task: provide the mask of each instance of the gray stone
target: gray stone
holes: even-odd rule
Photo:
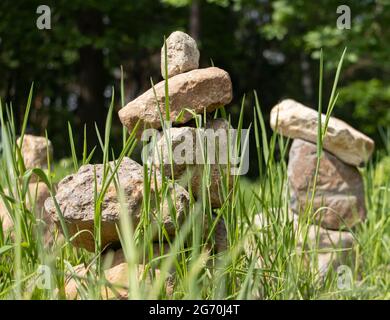
[[[322,226],[329,229],[349,228],[365,219],[366,215],[363,180],[359,172],[356,168],[344,163],[325,150],[321,159],[316,188],[316,192],[313,204],[313,212],[318,211],[316,215],[316,220],[321,222]],[[291,204],[292,210],[296,213],[303,213],[311,198],[313,181],[316,169],[317,155],[317,149],[315,144],[303,140],[295,139],[292,144],[289,157],[288,170],[288,178],[290,186]]]
[[[26,169],[35,169],[33,168],[47,169],[47,154],[51,160],[53,156],[53,149],[51,141],[43,137],[25,134],[23,140],[22,148],[21,149],[21,153]],[[34,175],[32,175],[30,181],[33,182],[37,181],[37,177]],[[17,138],[17,143],[20,148],[21,145],[21,138]]]
[[[94,238],[91,234],[94,229],[94,215],[95,211],[94,190],[95,184],[94,169],[96,173],[96,185],[98,193],[102,190],[103,170],[103,164],[96,165],[83,165],[77,173],[66,177],[59,184],[56,198],[64,218],[70,236],[75,235],[79,230],[90,231],[80,233],[73,242],[75,246],[82,247],[94,252]],[[144,196],[144,190],[143,167],[129,158],[125,157],[119,167],[116,177],[120,186],[124,192],[124,202],[127,206],[128,215],[132,222],[134,227],[138,225],[142,212],[141,208]],[[107,245],[119,245],[118,229],[120,217],[120,202],[118,198],[118,190],[112,181],[105,194],[101,207],[101,235],[102,249]],[[188,209],[189,198],[188,191],[176,184],[167,186],[169,191],[167,197],[171,197],[175,208],[177,221],[173,221],[168,199],[162,200],[161,216],[158,217],[169,235],[174,235],[176,229],[175,224],[181,224],[185,217],[185,213]],[[45,208],[51,215],[54,221],[59,225],[60,221],[53,201],[50,197],[45,203]],[[151,212],[156,216],[155,189],[154,183],[152,181],[150,199]],[[155,216],[150,216],[152,227],[155,232],[160,226]],[[162,180],[158,178],[157,182],[159,190]],[[110,161],[110,167],[114,169],[114,163]],[[174,200],[173,195],[177,196]]]
[[[28,185],[29,191],[26,195],[25,202],[26,206],[29,210],[33,210],[39,224],[40,223],[44,232],[44,238],[45,242],[51,241],[51,237],[52,227],[53,223],[49,215],[44,208],[44,203],[47,198],[49,198],[50,194],[48,187],[42,182],[37,183],[33,182]],[[2,198],[0,196],[0,220],[2,220],[2,225],[3,231],[9,233],[13,234],[14,223],[11,217],[8,212],[7,207]],[[7,188],[3,191],[6,195],[12,197]]]
[[[223,201],[222,196],[222,172],[229,180],[229,187],[227,193],[232,189],[233,183],[233,177],[228,170],[228,150],[229,134],[232,141],[232,132],[228,131],[233,129],[225,119],[216,119],[207,121],[205,128],[199,129],[192,127],[187,127],[171,128],[167,131],[167,135],[161,135],[156,144],[153,156],[151,160],[154,167],[159,170],[163,162],[164,175],[168,177],[172,178],[172,173],[179,184],[186,188],[190,183],[193,195],[197,199],[201,199],[202,193],[202,181],[206,163],[210,164],[210,198],[211,206],[215,208],[220,207]],[[169,147],[172,146],[172,157],[173,171],[171,167]],[[207,139],[207,149],[205,148],[203,136]],[[206,159],[201,155],[207,154]],[[231,146],[234,144],[230,141]]]
[[[128,300],[129,284],[129,267],[128,263],[118,261],[111,267],[104,270],[104,283],[101,287],[100,295],[103,300]],[[81,297],[80,290],[85,292],[85,288],[88,284],[87,277],[92,274],[96,274],[95,266],[87,268],[83,265],[79,265],[74,268],[73,272],[68,272],[65,282],[65,295],[68,300],[80,300],[82,296]],[[152,290],[154,281],[158,281],[163,275],[159,269],[147,269],[145,265],[138,264],[134,266],[135,270],[136,279],[140,288],[143,288],[143,294],[148,295],[148,290]],[[173,293],[172,277],[168,273],[163,280],[163,285],[167,296],[171,296]]]

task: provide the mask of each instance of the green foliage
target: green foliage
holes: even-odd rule
[[[325,53],[324,93],[331,92],[331,71],[336,68],[340,51],[347,47],[343,75],[340,81],[341,93],[335,115],[346,120],[375,139],[378,146],[382,146],[377,130],[377,126],[386,126],[389,120],[389,103],[388,94],[390,69],[388,59],[390,48],[390,4],[389,0],[365,1],[346,0],[342,3],[351,7],[353,27],[349,30],[337,30],[336,22],[339,15],[336,11],[341,2],[334,0],[307,1],[303,0],[288,1],[284,0],[267,1],[247,0],[151,0],[73,1],[59,0],[46,2],[52,8],[52,30],[38,30],[35,26],[37,6],[41,4],[38,0],[19,0],[17,7],[10,1],[0,1],[0,75],[0,94],[7,104],[13,103],[16,127],[21,128],[23,94],[34,79],[37,94],[33,102],[28,130],[43,135],[46,129],[56,149],[55,155],[59,158],[67,156],[68,144],[65,134],[68,120],[72,125],[76,151],[83,149],[84,127],[86,122],[88,140],[94,137],[95,123],[102,133],[110,100],[106,91],[114,85],[117,94],[115,110],[151,87],[149,78],[155,83],[161,80],[159,56],[163,37],[176,29],[191,33],[192,20],[199,24],[199,46],[201,53],[201,66],[206,67],[214,64],[227,70],[232,78],[235,98],[230,108],[233,124],[239,120],[241,97],[255,89],[262,95],[262,108],[267,122],[269,109],[284,97],[292,97],[317,109],[316,83],[321,47]],[[123,145],[119,120],[114,117],[112,127],[114,134],[112,145],[118,151]],[[94,119],[83,113],[82,102],[84,95],[94,97],[90,108],[96,113]],[[249,127],[252,116],[249,106],[251,101],[247,99],[243,126]],[[198,17],[192,9],[195,3],[199,6]],[[257,168],[251,167],[251,175],[258,175]],[[251,148],[255,148],[255,140],[250,139]],[[125,92],[119,100],[120,87]],[[99,157],[99,148],[93,157]],[[95,54],[101,59],[93,60]]]
[[[121,217],[118,229],[128,268],[128,298],[133,299],[326,299],[389,299],[390,280],[388,269],[390,220],[388,214],[390,207],[390,192],[388,176],[390,144],[386,144],[385,159],[377,166],[370,165],[362,170],[366,186],[367,220],[352,231],[356,241],[354,258],[343,262],[352,267],[352,288],[344,290],[337,287],[337,273],[332,268],[321,277],[317,264],[319,249],[301,250],[297,245],[298,239],[306,238],[309,226],[313,221],[311,207],[301,214],[297,228],[287,219],[290,201],[287,185],[287,165],[286,158],[289,141],[274,132],[268,140],[262,110],[255,91],[255,104],[250,112],[255,115],[254,122],[259,171],[263,173],[256,183],[236,175],[230,193],[226,170],[219,170],[222,177],[221,194],[223,201],[221,208],[213,210],[209,205],[210,191],[210,172],[207,165],[203,173],[201,200],[195,201],[192,194],[186,221],[180,226],[174,222],[176,238],[169,238],[163,224],[159,225],[159,248],[164,254],[155,255],[153,249],[151,217],[162,222],[161,207],[166,199],[170,205],[175,201],[175,192],[170,192],[174,177],[170,181],[164,177],[153,198],[151,191],[152,183],[156,188],[156,179],[151,169],[144,163],[144,192],[139,223],[135,228],[129,218],[123,193],[117,177],[117,170],[124,156],[130,156],[135,146],[135,129],[126,139],[118,157],[110,147],[114,98],[107,115],[103,141],[97,129],[96,133],[103,153],[104,170],[101,188],[95,187],[95,253],[88,253],[56,238],[51,245],[44,246],[38,219],[26,206],[26,200],[29,196],[26,186],[33,172],[49,187],[54,201],[53,179],[77,170],[79,162],[74,148],[73,131],[69,124],[69,142],[72,158],[50,167],[48,174],[38,169],[25,171],[22,158],[15,143],[16,135],[12,113],[0,105],[1,135],[2,133],[0,165],[5,174],[0,179],[0,196],[14,223],[14,236],[9,236],[0,227],[0,299],[64,299],[64,284],[71,278],[76,282],[81,299],[101,299],[101,288],[108,285],[101,267],[110,261],[101,261],[101,211],[102,201],[110,183],[114,183],[120,205]],[[223,218],[226,225],[229,250],[219,253],[214,250],[216,219],[207,230],[204,223],[213,212],[218,219]],[[37,269],[41,264],[48,265],[53,274],[51,290],[40,290],[36,285]],[[338,66],[327,110],[328,120],[337,99],[337,85],[344,56],[344,51]],[[163,289],[165,280],[172,271],[173,275],[173,294],[169,297]],[[153,277],[148,285],[143,276],[155,267],[161,270],[160,277]],[[246,98],[242,100],[237,128],[242,129]],[[31,89],[21,131],[25,132],[32,94]],[[89,268],[85,275],[76,274],[74,268],[81,263]],[[321,54],[319,92],[320,101],[322,96],[323,59]],[[319,129],[318,144],[320,150],[327,120]],[[138,279],[137,263],[145,265],[146,272]],[[68,238],[61,210],[57,205],[62,230]],[[259,212],[263,215],[264,225],[255,225]],[[195,121],[199,126],[207,117],[197,116]],[[171,217],[176,222],[174,206],[169,205]],[[116,160],[113,169],[106,165],[109,160]],[[88,162],[89,156],[83,151],[83,164]],[[381,134],[387,141],[390,131]],[[277,147],[280,151],[279,160],[275,159]],[[6,188],[15,192],[5,194]],[[331,252],[335,253],[340,249],[334,248]]]
[[[344,1],[342,5],[348,5],[351,10],[351,29],[338,29],[336,22],[339,15],[336,10],[341,3],[337,1],[308,1],[300,0],[294,1],[278,0],[272,2],[272,19],[262,28],[262,32],[267,38],[276,40],[288,55],[296,50],[301,51],[301,56],[308,56],[312,59],[309,65],[309,69],[313,70],[312,61],[319,59],[321,48],[326,52],[325,72],[330,75],[329,70],[334,69],[337,63],[338,53],[342,47],[349,47],[345,57],[345,68],[341,82],[341,88],[335,115],[345,120],[375,139],[379,148],[383,147],[378,131],[378,127],[387,127],[390,122],[390,101],[389,97],[390,81],[390,65],[387,60],[390,50],[390,29],[384,26],[390,21],[390,1],[386,0],[374,1]]]
[[[100,234],[100,204],[108,185],[113,182],[117,185],[122,216],[119,229],[129,271],[129,298],[136,299],[319,299],[388,299],[390,284],[388,274],[390,221],[386,214],[390,207],[390,189],[374,185],[371,180],[382,169],[369,166],[363,173],[367,183],[366,189],[368,220],[355,230],[357,260],[344,262],[353,266],[353,287],[348,290],[337,289],[337,273],[331,269],[322,279],[316,264],[318,250],[311,250],[309,264],[297,247],[297,241],[308,232],[307,226],[312,220],[302,220],[299,228],[295,228],[286,218],[289,207],[289,197],[286,187],[287,180],[286,155],[288,141],[274,133],[269,140],[260,138],[260,132],[264,133],[263,115],[258,100],[252,111],[258,112],[255,122],[257,140],[265,144],[259,150],[259,166],[263,167],[262,179],[255,182],[236,176],[231,193],[222,192],[224,202],[221,208],[213,212],[219,218],[225,219],[230,250],[220,253],[213,251],[215,232],[215,222],[203,239],[205,213],[212,212],[207,200],[210,191],[207,185],[209,171],[205,170],[203,183],[204,195],[201,201],[191,201],[186,221],[181,227],[177,226],[175,240],[162,243],[168,239],[161,224],[160,249],[166,253],[161,256],[154,255],[151,237],[151,207],[166,198],[175,197],[167,191],[173,182],[165,179],[155,199],[151,198],[150,187],[155,182],[145,163],[144,186],[145,190],[139,226],[133,230],[131,219],[126,219],[127,211],[116,175],[116,171],[124,155],[131,154],[134,135],[129,136],[112,172],[105,170],[102,189],[96,195],[96,234]],[[0,229],[0,299],[63,299],[64,283],[69,277],[78,283],[79,296],[83,299],[101,299],[100,291],[107,283],[99,267],[100,255],[100,238],[96,236],[96,253],[90,254],[81,249],[77,250],[57,239],[51,246],[42,246],[42,233],[38,231],[38,222],[23,204],[27,196],[20,192],[11,197],[6,197],[1,193],[2,200],[8,204],[16,222],[15,237],[6,237]],[[38,265],[48,265],[54,274],[52,290],[40,290],[34,283]],[[49,172],[47,178],[43,171],[35,171],[52,189],[52,177],[58,177],[64,174],[63,170],[74,172],[73,159],[69,159],[53,166],[55,172]],[[159,267],[162,277],[153,279],[148,287],[147,281],[137,280],[137,263],[143,263],[149,271]],[[168,297],[162,287],[170,271],[174,270],[173,295]],[[14,137],[3,130],[2,141],[3,150],[13,150]],[[15,152],[8,152],[0,158],[3,167],[9,167],[17,158]],[[5,186],[19,191],[22,179],[7,180],[0,183],[0,191]],[[107,117],[107,128],[102,148],[109,149],[111,111]],[[80,263],[89,266],[89,272],[84,276],[77,275],[73,268]],[[261,211],[266,223],[263,227],[255,225],[256,216]],[[13,133],[12,120],[2,118],[2,128],[9,128]],[[275,152],[277,144],[282,151],[281,160],[276,162]],[[29,178],[28,174],[15,171],[16,176]],[[161,219],[159,210],[155,218]],[[222,178],[223,184],[230,180]],[[244,106],[241,110],[241,125]],[[227,172],[221,171],[223,178]],[[30,226],[26,230],[20,226]],[[109,263],[106,258],[102,263]]]
[[[389,188],[390,186],[389,184],[390,180],[390,156],[387,156],[382,159],[378,164],[375,174],[375,185]]]
[[[188,5],[191,3],[191,0],[161,0],[162,3],[165,3],[173,6],[180,7]]]
[[[341,106],[347,107],[352,111],[351,114],[354,120],[361,123],[362,127],[367,134],[375,135],[378,131],[378,127],[385,127],[389,125],[390,121],[390,85],[386,85],[380,79],[373,79],[366,81],[356,81],[341,89],[340,92],[339,102]]]
[[[187,6],[191,4],[192,4],[193,0],[161,0],[162,3],[165,3],[176,7],[180,7]],[[207,2],[219,5],[225,7],[227,7],[229,4],[229,0],[207,0]],[[235,2],[241,2],[236,0]],[[199,0],[198,1],[199,3]]]

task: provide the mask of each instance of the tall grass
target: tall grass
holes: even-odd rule
[[[312,205],[303,213],[297,228],[288,217],[290,202],[287,181],[287,152],[290,141],[275,133],[268,137],[262,109],[256,92],[254,92],[253,121],[250,134],[255,136],[257,161],[260,174],[258,181],[252,182],[240,176],[234,177],[232,188],[227,173],[230,168],[220,167],[221,180],[220,193],[224,200],[219,210],[210,207],[210,166],[205,164],[202,179],[202,197],[196,201],[192,194],[185,221],[181,226],[177,220],[174,203],[176,194],[170,190],[176,181],[170,147],[171,177],[158,177],[155,170],[144,163],[144,194],[139,224],[135,226],[128,215],[123,190],[118,178],[118,170],[124,156],[131,156],[137,144],[136,129],[130,133],[123,131],[123,148],[118,155],[110,146],[111,127],[114,107],[113,98],[108,112],[104,136],[96,129],[99,146],[89,146],[84,135],[83,155],[76,155],[71,124],[68,125],[69,142],[73,166],[68,173],[77,172],[79,165],[89,164],[96,147],[102,148],[104,169],[101,186],[94,185],[95,213],[95,252],[91,253],[71,246],[72,237],[68,234],[60,207],[55,201],[65,240],[56,233],[53,243],[45,246],[36,216],[26,202],[29,197],[34,205],[34,198],[27,187],[32,174],[36,174],[48,187],[54,200],[56,165],[50,163],[48,173],[38,169],[25,170],[20,148],[15,142],[17,137],[11,106],[0,106],[1,134],[1,165],[0,196],[15,226],[11,235],[0,228],[0,299],[65,299],[65,283],[71,278],[78,284],[78,291],[80,299],[102,299],[102,287],[115,291],[122,289],[106,282],[104,269],[113,258],[108,254],[102,256],[101,236],[102,202],[110,184],[114,184],[117,188],[121,211],[118,229],[128,270],[128,299],[283,299],[390,298],[390,237],[390,182],[380,185],[373,183],[377,165],[371,162],[361,171],[364,178],[368,216],[366,221],[352,230],[356,242],[355,253],[346,264],[353,269],[353,286],[347,290],[340,290],[337,285],[337,274],[332,268],[324,275],[318,269],[316,262],[320,252],[316,248],[298,249],[298,239],[307,239],[308,225],[314,222]],[[317,173],[312,184],[315,189],[322,149],[322,143],[330,116],[337,101],[337,84],[345,51],[340,60],[323,125],[319,120]],[[224,218],[228,239],[228,249],[225,253],[214,250],[216,222]],[[51,273],[51,290],[40,289],[35,282],[41,265],[49,266]],[[175,221],[176,237],[169,237],[163,223],[162,207],[168,203],[172,220]],[[318,110],[321,114],[323,101],[323,59],[321,54]],[[239,133],[234,145],[239,150],[245,104],[243,99],[238,125]],[[33,92],[31,88],[20,136],[24,136]],[[207,119],[204,115],[194,115],[197,127],[203,127]],[[162,123],[169,119],[169,98],[165,102],[165,117],[160,113]],[[87,274],[78,274],[74,267],[80,264],[88,268]],[[168,294],[164,287],[168,278],[173,282],[173,292]],[[217,115],[231,121],[224,109]],[[123,78],[121,84],[121,104],[124,105]],[[169,128],[163,127],[165,137],[169,136]],[[264,222],[256,223],[260,212]],[[138,264],[142,264],[146,267],[139,273]],[[157,221],[158,228],[153,227],[152,220]],[[207,158],[206,147],[202,155]],[[248,139],[243,147],[248,149]],[[164,89],[168,92],[168,80]],[[154,270],[160,269],[159,276]],[[164,166],[159,169],[164,174]]]

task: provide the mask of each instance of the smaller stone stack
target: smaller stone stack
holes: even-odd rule
[[[17,139],[17,146],[22,146],[21,150],[21,154],[26,170],[30,169],[39,168],[45,170],[47,169],[47,154],[51,159],[53,155],[53,151],[52,142],[43,137],[25,134],[23,140],[23,144],[21,144],[21,139]],[[34,206],[36,216],[43,224],[43,228],[45,236],[45,243],[51,240],[51,228],[53,223],[44,208],[44,202],[50,195],[49,191],[45,183],[39,181],[39,178],[33,174],[30,179],[29,190],[29,195],[32,197],[27,196],[26,200],[28,208],[31,210],[30,199],[35,203],[35,208]],[[12,232],[13,228],[13,221],[8,212],[6,205],[0,197],[0,221],[1,219],[4,232]],[[9,195],[8,190],[4,190],[5,195]]]
[[[367,162],[374,151],[374,141],[337,118],[330,117],[327,132],[323,141],[324,150],[320,162],[319,171],[311,214],[315,213],[314,220],[320,226],[313,226],[309,227],[312,234],[311,246],[320,249],[319,258],[319,269],[324,273],[331,264],[335,265],[341,263],[340,255],[336,253],[336,249],[344,249],[351,251],[353,240],[350,229],[365,219],[366,215],[363,180],[357,167]],[[292,212],[297,215],[303,215],[312,197],[314,177],[316,172],[317,154],[316,139],[317,141],[318,112],[295,101],[288,99],[281,102],[271,110],[271,128],[284,136],[294,139],[290,150],[288,168],[288,177],[290,189],[291,205]],[[319,242],[316,241],[315,233],[319,233]],[[325,115],[322,115],[322,126],[325,122]],[[294,218],[295,223],[299,222]]]

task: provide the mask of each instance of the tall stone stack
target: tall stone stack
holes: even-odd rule
[[[182,125],[193,119],[193,114],[182,111],[186,108],[197,114],[213,111],[229,103],[232,99],[232,86],[229,74],[225,70],[213,67],[199,70],[199,52],[195,41],[185,33],[175,31],[166,41],[167,49],[170,116],[173,126],[180,125],[180,127],[169,128],[169,144],[166,136],[162,135],[156,145],[162,152],[162,163],[151,157],[153,165],[149,168],[156,174],[157,184],[152,182],[150,188],[150,224],[155,241],[154,252],[159,255],[159,232],[163,226],[168,236],[173,238],[177,229],[188,217],[190,196],[186,188],[189,183],[181,179],[187,171],[185,165],[173,162],[174,167],[172,171],[167,160],[168,146],[176,146],[182,138],[189,135],[195,138],[196,132],[194,127]],[[115,260],[111,265],[112,269],[126,262],[120,247],[120,237],[118,233],[121,215],[126,214],[131,221],[134,229],[139,223],[142,217],[142,204],[145,193],[144,186],[144,167],[126,156],[118,167],[113,181],[108,185],[101,204],[101,249],[115,249]],[[95,189],[99,192],[104,188],[105,167],[102,163],[95,165],[84,165],[75,173],[64,178],[59,184],[55,199],[61,211],[70,237],[74,246],[84,248],[91,252],[95,251]],[[119,113],[120,120],[130,132],[140,123],[136,137],[140,138],[145,129],[154,129],[162,131],[161,115],[165,119],[165,79],[122,108]],[[222,203],[219,167],[218,162],[210,166],[211,173],[210,202],[213,207],[219,207]],[[195,197],[200,199],[202,192],[200,185],[202,180],[202,166],[195,163],[188,166],[192,173],[190,184]],[[224,221],[220,218],[215,229],[215,248],[217,252],[225,250],[227,246],[227,239]],[[166,168],[164,172],[169,178],[174,171],[175,182],[168,181],[167,199],[161,199],[162,204],[156,202],[156,194],[161,189],[162,183],[161,167]],[[55,222],[61,224],[56,204],[52,198],[48,198],[45,203],[45,207]],[[218,130],[229,130],[229,125],[223,118],[206,122],[206,127]],[[77,287],[70,277],[66,293],[69,298],[77,297]],[[165,71],[165,48],[162,47],[162,70]],[[193,144],[186,150],[190,153],[197,153]],[[82,275],[87,271],[79,265],[77,273]],[[216,148],[227,148],[220,139]],[[111,172],[115,170],[116,162],[110,162]],[[171,213],[173,205],[175,212],[175,221]],[[211,226],[206,222],[205,233]],[[123,192],[120,197],[118,185]],[[127,281],[121,285],[127,286]],[[162,72],[164,78],[166,72]]]
[[[183,113],[184,109],[188,109],[197,114],[203,114],[205,111],[209,113],[231,102],[232,98],[232,84],[229,74],[225,71],[219,68],[214,67],[198,69],[199,63],[199,52],[195,41],[188,35],[182,32],[174,32],[166,39],[167,49],[169,98],[170,106],[170,118],[174,125],[183,124],[193,119],[193,115],[187,111]],[[119,112],[119,117],[123,125],[127,127],[130,133],[133,129],[139,120],[140,124],[138,132],[140,137],[143,130],[148,128],[161,129],[162,125],[160,115],[160,111],[163,119],[166,119],[165,102],[165,80],[160,82],[134,100],[130,102],[123,108]],[[164,70],[165,50],[163,46],[161,59],[162,67]],[[162,76],[165,77],[165,73],[162,69]]]
[[[288,99],[282,101],[271,110],[271,128],[284,136],[294,139],[290,150],[288,168],[288,178],[290,190],[291,210],[296,215],[303,215],[313,199],[310,215],[314,213],[315,226],[310,227],[309,245],[321,250],[318,256],[319,268],[322,272],[326,271],[331,264],[335,265],[341,263],[346,252],[352,252],[353,237],[350,232],[352,228],[365,219],[366,215],[363,178],[357,168],[368,161],[374,150],[374,141],[337,118],[330,117],[326,134],[323,141],[323,152],[320,162],[314,197],[312,197],[314,180],[317,162],[317,144],[318,112],[293,100]],[[343,257],[336,253],[336,249],[343,249]],[[321,115],[322,126],[325,122],[325,115]],[[319,234],[319,238],[312,235]],[[295,223],[298,219],[294,218]]]
[[[164,44],[161,50],[161,72],[164,79],[167,68],[170,111],[170,120],[175,127],[170,128],[163,133],[161,117],[166,120],[165,99],[165,80],[159,83],[120,110],[119,115],[121,121],[131,133],[137,122],[141,123],[138,136],[142,135],[143,129],[153,128],[160,130],[159,137],[152,154],[149,159],[155,169],[159,171],[163,165],[165,176],[173,178],[186,189],[190,184],[192,192],[196,199],[200,199],[202,195],[202,175],[205,163],[210,162],[210,205],[214,208],[219,208],[223,202],[223,198],[221,182],[221,169],[225,172],[228,166],[227,141],[222,139],[215,139],[215,153],[200,164],[197,160],[202,159],[202,151],[200,145],[199,132],[193,123],[189,125],[188,121],[193,120],[193,113],[198,114],[210,113],[221,107],[230,103],[232,99],[232,84],[229,74],[224,70],[214,67],[198,69],[200,55],[195,40],[185,33],[177,31],[171,34],[166,40],[166,49]],[[207,120],[204,126],[204,130],[211,130],[217,135],[222,131],[226,137],[231,134],[229,130],[233,129],[226,120],[222,119]],[[232,187],[232,176],[227,173],[227,177],[230,181],[228,192]],[[176,146],[180,151],[180,160],[175,157],[179,152],[175,151]],[[173,152],[173,162],[170,158],[170,147]],[[165,51],[167,55],[167,67],[165,67]],[[211,157],[215,161],[208,161]]]

